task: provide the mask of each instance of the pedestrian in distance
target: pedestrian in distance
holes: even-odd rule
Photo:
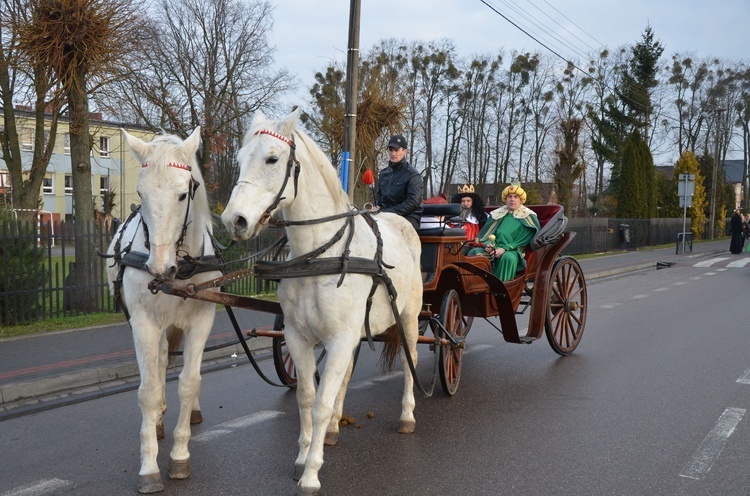
[[[408,149],[405,137],[401,135],[393,135],[388,142],[388,150],[389,162],[387,167],[380,172],[379,183],[376,194],[376,210],[394,213],[404,217],[416,230],[419,226],[422,212],[423,182],[419,173],[407,160]]]
[[[730,247],[730,252],[733,254],[740,254],[743,250],[743,246],[744,242],[743,237],[743,223],[740,209],[736,209],[730,220],[730,232],[731,236]]]

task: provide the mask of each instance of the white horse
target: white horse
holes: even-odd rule
[[[256,236],[267,226],[271,214],[277,213],[286,220],[291,259],[310,253],[335,240],[335,235],[350,218],[354,221],[354,232],[348,248],[352,256],[372,260],[376,258],[377,240],[373,230],[361,215],[342,217],[326,222],[299,225],[295,222],[354,213],[333,167],[325,155],[311,139],[295,127],[299,110],[277,122],[268,120],[261,112],[257,112],[238,155],[241,174],[221,219],[234,239],[246,239]],[[286,342],[297,369],[297,396],[300,419],[299,453],[295,462],[295,478],[299,478],[298,492],[315,494],[320,488],[318,473],[323,463],[323,444],[336,444],[346,390],[352,369],[353,352],[365,334],[366,301],[373,285],[371,275],[354,274],[350,271],[339,285],[341,274],[307,276],[282,279],[277,290],[284,317]],[[382,213],[375,217],[383,242],[382,260],[393,269],[386,271],[398,293],[396,301],[405,337],[405,346],[416,365],[417,357],[418,317],[422,304],[422,284],[420,268],[421,245],[416,232],[406,220],[394,214]],[[378,284],[368,321],[373,335],[383,333],[396,323],[385,284]],[[406,358],[401,348],[401,360],[405,371],[399,432],[409,433],[415,430],[413,382]],[[326,365],[316,394],[314,377],[316,365],[313,347],[322,340],[327,354]],[[349,226],[341,238],[325,250],[325,257],[341,257],[352,230]],[[392,361],[399,349],[399,340],[384,349]]]
[[[212,328],[215,312],[215,303],[151,293],[148,287],[151,280],[171,281],[177,277],[196,284],[221,276],[215,265],[206,270],[201,261],[215,260],[211,238],[212,226],[207,197],[195,155],[200,143],[200,127],[185,142],[174,136],[160,136],[147,143],[122,131],[134,156],[143,165],[138,173],[136,189],[142,203],[138,211],[119,227],[108,250],[108,255],[114,259],[107,271],[111,291],[120,298],[129,316],[141,379],[138,396],[142,417],[140,433],[141,445],[141,460],[138,491],[144,494],[164,490],[157,461],[157,428],[163,429],[162,416],[166,408],[165,383],[168,360],[168,331],[181,330],[185,337],[183,353],[184,365],[179,377],[180,412],[174,432],[174,443],[170,455],[169,477],[173,479],[186,479],[190,472],[188,444],[191,433],[190,423],[201,422],[199,401],[200,371],[204,346]],[[199,260],[198,264],[183,261],[186,255]]]

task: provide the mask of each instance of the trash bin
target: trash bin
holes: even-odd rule
[[[630,241],[630,232],[628,224],[619,224],[619,238],[621,249],[625,249]]]

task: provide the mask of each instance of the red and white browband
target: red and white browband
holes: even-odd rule
[[[167,166],[185,170],[190,171],[192,170],[192,166],[180,163],[175,163],[169,162]],[[143,169],[144,168],[149,166],[149,163],[142,163],[141,165]]]
[[[262,129],[255,133],[255,135],[262,134],[266,134],[270,136],[274,137],[284,142],[290,146],[290,147],[294,148],[294,142],[290,139],[276,132],[270,130]]]

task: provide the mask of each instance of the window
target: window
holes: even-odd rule
[[[26,152],[33,152],[33,130],[31,129],[21,128],[21,151]]]
[[[99,156],[102,157],[109,157],[109,153],[110,149],[109,147],[110,143],[110,139],[109,137],[101,136],[99,139]]]
[[[10,174],[6,172],[2,172],[1,174],[0,172],[0,192],[3,193],[10,192],[11,190],[11,181]]]
[[[64,184],[65,190],[65,194],[68,195],[72,195],[73,191],[73,186],[72,175],[70,174],[66,174],[65,177],[65,186]]]
[[[70,154],[70,134],[65,132],[63,141],[64,151],[65,154],[68,155]]]
[[[42,190],[43,194],[53,194],[54,192],[54,186],[53,177],[51,174],[47,174],[43,179],[42,186]]]
[[[99,183],[100,181],[99,189],[100,195],[104,196],[109,190],[109,176],[100,176]]]

